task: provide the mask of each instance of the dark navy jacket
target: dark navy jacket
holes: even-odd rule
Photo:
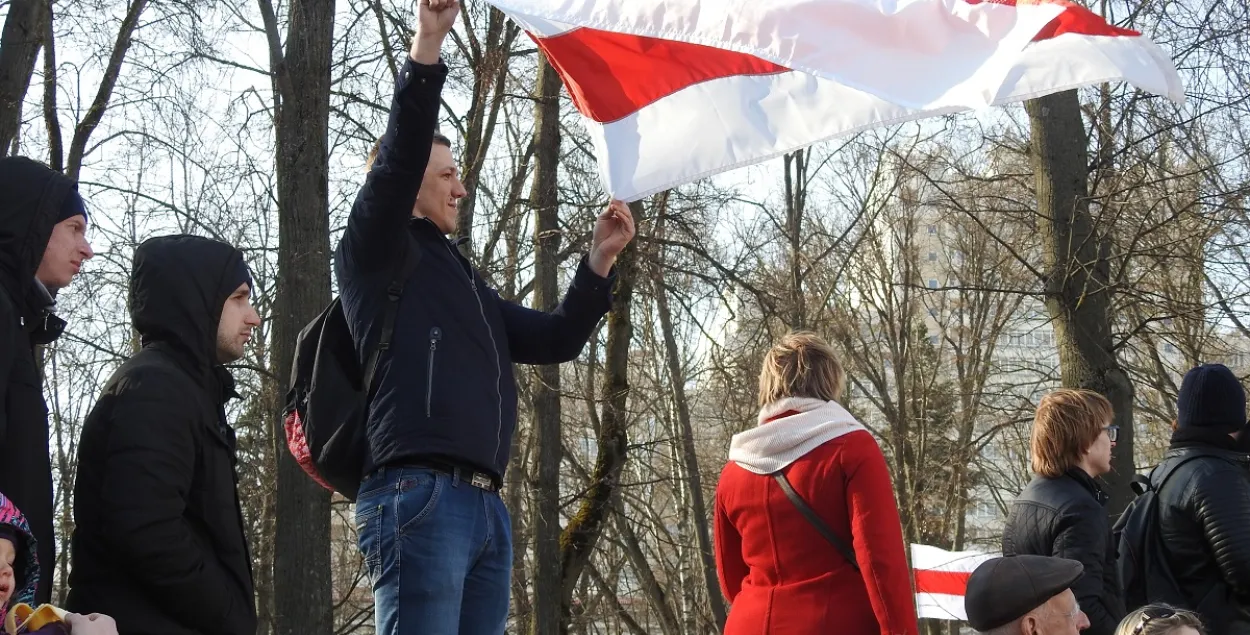
[[[600,318],[611,308],[611,280],[597,276],[583,260],[562,303],[548,314],[501,300],[431,220],[410,218],[432,145],[446,65],[419,65],[409,60],[402,70],[378,155],[354,204],[335,259],[343,307],[362,362],[379,339],[389,284],[413,253],[415,264],[404,285],[391,346],[379,362],[368,427],[371,455],[365,470],[423,459],[448,460],[490,472],[499,479],[504,475],[517,416],[517,397],[512,363],[551,364],[572,360],[580,354]]]

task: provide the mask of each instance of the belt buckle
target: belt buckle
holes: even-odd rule
[[[470,480],[470,484],[476,487],[487,490],[493,489],[493,482],[491,478],[485,474],[476,472],[473,472]]]

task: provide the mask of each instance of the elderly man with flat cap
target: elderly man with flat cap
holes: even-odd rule
[[[1091,625],[1087,617],[1082,611],[1070,586],[1080,578],[1084,568],[1080,562],[1068,559],[1030,555],[1016,555],[991,559],[981,564],[970,576],[965,595],[965,608],[969,624],[983,635],[1075,635]]]

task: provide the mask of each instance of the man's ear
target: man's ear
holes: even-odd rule
[[[1039,632],[1037,619],[1034,615],[1030,614],[1021,619],[1020,626],[1020,631],[1021,635],[1035,635]]]

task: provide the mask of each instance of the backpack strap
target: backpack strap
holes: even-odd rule
[[[839,538],[825,522],[819,517],[793,488],[783,473],[775,472],[772,476],[792,503],[809,522],[816,528],[819,533],[842,554],[856,571],[860,571],[854,552],[843,540]]]
[[[378,343],[369,356],[364,371],[362,386],[368,390],[368,401],[372,399],[375,389],[373,382],[381,356],[388,350],[392,340],[402,292],[407,279],[421,259],[421,253],[415,240],[409,239],[404,260],[398,273],[387,286],[387,300],[383,312],[382,328]]]
[[[1182,458],[1170,464],[1166,464],[1162,463],[1154,469],[1161,469],[1158,485],[1155,485],[1152,472],[1150,482],[1150,488],[1156,492],[1160,492],[1167,481],[1181,466],[1193,460],[1206,457],[1215,458],[1220,458],[1209,455],[1199,454]]]

